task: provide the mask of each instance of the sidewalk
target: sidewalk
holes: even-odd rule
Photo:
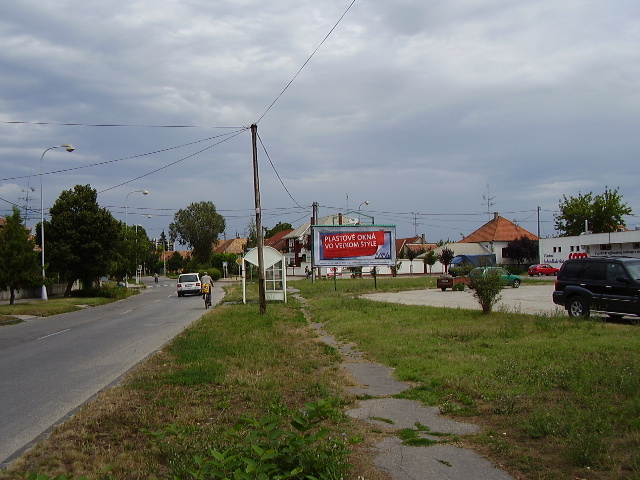
[[[385,366],[363,360],[362,355],[349,344],[343,344],[323,330],[323,324],[311,322],[307,316],[309,323],[317,332],[323,342],[336,348],[342,355],[344,360],[342,365],[350,374],[356,383],[348,388],[348,392],[368,399],[358,401],[357,407],[346,412],[350,417],[367,422],[389,433],[375,445],[376,453],[375,463],[381,469],[386,472],[395,480],[514,480],[511,476],[471,450],[445,443],[436,443],[430,446],[405,446],[395,432],[407,428],[415,428],[417,424],[427,427],[430,432],[463,436],[477,431],[479,427],[469,423],[455,421],[440,415],[438,407],[426,407],[416,401],[392,398],[395,395],[409,388],[409,384],[397,381],[393,378],[394,370]],[[297,294],[295,289],[289,288],[290,292],[304,305],[304,299]],[[425,433],[419,434],[424,438],[429,438],[436,441],[442,438]]]

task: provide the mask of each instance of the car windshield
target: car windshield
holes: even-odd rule
[[[634,261],[636,262],[631,262],[625,263],[626,266],[628,270],[632,277],[633,278],[637,280],[640,280],[640,261]]]
[[[181,275],[179,281],[180,283],[191,282],[196,282],[199,280],[198,279],[197,275]]]

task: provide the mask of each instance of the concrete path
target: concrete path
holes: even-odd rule
[[[348,388],[349,392],[368,399],[358,401],[356,408],[346,411],[347,415],[372,424],[390,433],[374,446],[377,452],[375,463],[395,480],[513,480],[513,478],[473,451],[446,443],[447,435],[463,436],[478,431],[478,426],[468,423],[455,421],[440,415],[438,407],[425,407],[420,402],[391,397],[411,387],[406,383],[397,381],[394,377],[394,370],[386,366],[365,361],[361,353],[356,350],[352,344],[342,344],[322,329],[324,325],[310,321],[310,325],[317,331],[322,341],[336,348],[344,357],[343,368],[347,369],[354,380],[354,385]],[[426,431],[421,431],[420,436],[439,442],[445,437],[444,443],[437,443],[430,446],[405,446],[395,432],[402,429],[418,427],[426,427]],[[290,288],[291,293],[304,304],[304,299],[297,295],[295,289]]]

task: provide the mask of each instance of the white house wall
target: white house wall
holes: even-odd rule
[[[640,258],[640,230],[592,234],[583,234],[578,236],[546,238],[539,240],[540,262],[558,266],[571,257],[578,255],[586,255],[591,257],[616,255],[621,256],[627,256]]]

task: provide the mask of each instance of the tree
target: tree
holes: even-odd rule
[[[264,228],[265,232],[265,238],[270,238],[272,237],[279,232],[292,229],[292,225],[290,223],[286,223],[278,222],[274,227],[270,229]]]
[[[119,223],[106,208],[98,207],[96,190],[87,185],[76,185],[73,190],[63,191],[50,210],[51,220],[45,223],[45,259],[49,264],[49,272],[57,272],[67,284],[65,296],[69,296],[74,282],[79,279],[84,287],[88,287],[108,272],[112,264],[112,258],[118,244],[118,237],[120,232]],[[38,237],[38,243],[42,240]]]
[[[407,248],[406,253],[407,258],[410,260],[410,273],[413,274],[413,260],[420,255],[424,253],[426,249],[422,248],[418,250],[414,250],[410,248]]]
[[[247,227],[248,232],[247,237],[246,249],[249,249],[257,247],[257,232],[256,228],[255,219],[252,217]]]
[[[185,267],[187,262],[184,258],[179,252],[175,251],[166,261],[167,270],[174,272],[179,272]]]
[[[507,243],[503,250],[503,257],[509,258],[515,260],[519,266],[527,261],[532,262],[537,261],[539,253],[538,242],[523,235],[519,238]]]
[[[424,264],[429,266],[429,273],[432,273],[432,269],[435,264],[438,260],[437,255],[433,249],[429,249],[426,253],[423,259]]]
[[[564,236],[577,236],[585,231],[585,220],[588,225],[588,230],[594,233],[603,233],[614,232],[619,225],[625,225],[623,216],[632,214],[632,209],[626,204],[622,202],[622,198],[617,189],[611,190],[607,187],[602,195],[595,195],[591,192],[584,194],[579,193],[577,197],[567,197],[565,194],[559,204],[560,213],[555,215],[555,228]]]
[[[447,247],[443,247],[440,254],[438,255],[438,259],[444,266],[444,270],[446,274],[448,271],[448,267],[455,256],[455,254],[452,250]]]
[[[174,216],[174,220],[169,227],[169,234],[171,241],[177,240],[182,243],[188,245],[192,250],[196,261],[202,264],[208,264],[214,245],[218,243],[219,235],[225,230],[226,226],[225,220],[223,216],[217,213],[215,205],[210,201],[190,204],[186,209],[179,210]]]
[[[35,241],[31,238],[29,231],[25,228],[18,208],[13,206],[13,214],[7,218],[4,227],[0,229],[0,289],[10,291],[10,304],[15,304],[15,292],[20,288],[35,286],[42,283],[39,254],[35,249]]]

